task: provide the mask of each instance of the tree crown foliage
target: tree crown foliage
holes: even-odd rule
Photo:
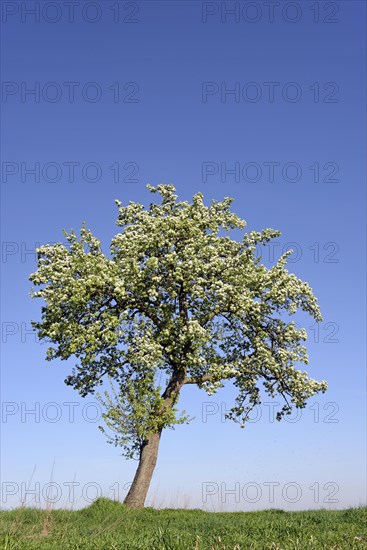
[[[309,363],[303,342],[307,338],[306,329],[300,329],[287,318],[299,309],[309,313],[317,322],[323,318],[310,286],[286,269],[287,252],[270,268],[265,267],[256,255],[256,246],[265,244],[281,233],[272,229],[245,233],[239,242],[227,235],[233,229],[243,230],[246,222],[230,211],[231,197],[205,206],[200,192],[193,196],[192,202],[179,202],[173,185],[147,186],[150,191],[161,195],[161,204],[151,203],[149,207],[132,202],[125,206],[117,199],[119,232],[112,240],[109,257],[103,254],[99,241],[83,224],[79,239],[74,232],[64,233],[69,244],[43,245],[38,250],[38,270],[29,277],[33,284],[40,287],[32,296],[43,298],[42,321],[32,323],[40,338],[53,344],[47,351],[46,360],[77,358],[79,362],[65,381],[85,396],[93,392],[106,375],[119,386],[114,403],[110,395],[105,392],[106,422],[117,434],[116,439],[131,457],[149,432],[186,421],[187,416],[177,417],[175,405],[180,390],[184,384],[195,384],[211,395],[227,380],[232,380],[238,394],[228,416],[243,426],[252,408],[261,402],[260,386],[271,396],[281,395],[286,403],[278,414],[278,420],[294,406],[302,408],[309,397],[327,388],[326,381],[318,382],[296,367],[297,363]]]

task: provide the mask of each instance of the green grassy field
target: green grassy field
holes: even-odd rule
[[[33,549],[74,550],[91,549],[116,550],[244,550],[257,549],[261,550],[328,549],[367,549],[367,507],[335,511],[324,510],[297,512],[285,512],[281,510],[272,510],[256,512],[215,513],[198,510],[177,510],[169,509],[157,510],[150,508],[132,510],[117,502],[102,498],[88,507],[78,511],[60,510],[49,511],[33,508],[22,508],[0,512],[1,546],[3,550]]]

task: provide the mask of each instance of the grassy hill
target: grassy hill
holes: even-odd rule
[[[298,512],[285,512],[281,510],[271,510],[256,512],[215,513],[199,510],[151,509],[132,510],[117,502],[101,498],[88,507],[78,511],[60,510],[49,511],[33,508],[22,508],[0,512],[0,543],[3,550],[33,549],[72,550],[240,550],[285,550],[326,549],[330,550],[349,549],[367,549],[367,507],[362,507],[336,511],[322,510]]]

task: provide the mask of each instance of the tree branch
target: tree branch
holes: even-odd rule
[[[187,377],[184,379],[183,384],[196,384],[197,382],[198,381],[203,382],[208,381],[212,381],[213,379],[214,378],[210,375],[205,375],[199,378],[198,376],[198,380],[192,377]]]
[[[193,377],[186,377],[184,380],[183,384],[195,384],[205,382],[210,382],[216,380],[216,378],[211,375],[205,375],[203,376],[198,376],[197,378]],[[260,374],[256,372],[251,370],[241,370],[237,372],[240,374],[258,375]],[[223,380],[227,380],[233,378],[237,377],[236,376],[235,374],[230,374],[232,375],[224,376],[220,379]]]
[[[133,304],[139,311],[147,316],[157,327],[157,328],[161,329],[163,328],[163,324],[160,318],[156,315],[149,309],[139,300],[134,297],[133,300],[135,303]]]
[[[98,381],[104,376],[108,373],[111,368],[109,365],[100,375],[96,377],[96,381]],[[128,364],[129,361],[127,359],[122,362],[119,362],[118,365],[119,367],[123,367],[124,365]]]

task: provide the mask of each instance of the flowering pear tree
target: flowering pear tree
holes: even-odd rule
[[[281,232],[270,229],[242,234],[241,240],[233,240],[229,235],[230,230],[244,230],[245,222],[229,209],[233,199],[227,198],[220,202],[212,200],[210,206],[204,206],[202,193],[195,194],[190,202],[179,202],[173,185],[147,186],[150,191],[161,195],[160,204],[151,203],[148,207],[132,202],[125,206],[117,200],[119,233],[112,239],[109,257],[102,253],[100,243],[83,224],[79,239],[73,231],[65,234],[68,244],[43,245],[38,250],[38,270],[29,277],[33,284],[41,288],[32,295],[43,299],[42,321],[32,323],[39,336],[52,344],[46,352],[46,360],[77,358],[78,363],[65,381],[83,396],[94,393],[106,377],[118,387],[110,394],[98,395],[106,407],[105,424],[115,432],[114,443],[122,446],[126,457],[139,459],[139,464],[125,503],[132,507],[143,507],[156,463],[162,429],[189,421],[187,416],[178,412],[176,407],[182,387],[192,383],[211,396],[228,381],[235,387],[236,396],[227,417],[244,425],[251,410],[261,402],[261,391],[273,397],[280,394],[285,403],[277,414],[278,421],[294,407],[304,408],[308,398],[327,389],[326,381],[317,382],[297,367],[298,363],[309,363],[306,350],[302,343],[307,337],[306,331],[288,318],[299,309],[310,314],[317,322],[322,320],[318,304],[309,285],[286,270],[287,251],[272,268],[265,267],[256,253],[256,247],[266,244]]]

